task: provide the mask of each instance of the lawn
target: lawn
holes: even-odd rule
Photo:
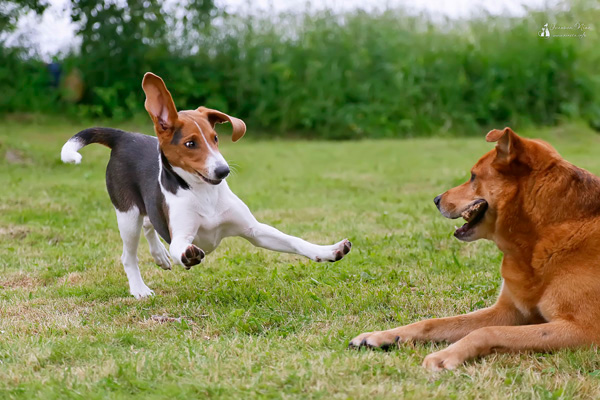
[[[352,252],[340,262],[321,264],[296,256],[259,250],[240,238],[227,239],[200,264],[187,271],[179,266],[168,272],[155,265],[143,238],[139,254],[142,276],[157,296],[139,301],[131,297],[120,260],[121,246],[115,215],[104,185],[104,172],[110,151],[96,144],[82,150],[82,165],[63,165],[59,158],[61,144],[85,125],[51,121],[39,123],[5,120],[0,131],[0,313],[0,398],[244,398],[458,398],[600,398],[600,355],[597,349],[492,356],[470,362],[453,372],[431,373],[420,367],[424,357],[445,344],[413,344],[389,351],[347,350],[348,340],[361,332],[394,327],[423,319],[469,312],[493,304],[500,286],[499,266],[502,256],[491,242],[461,243],[452,237],[454,222],[443,218],[434,207],[433,197],[468,178],[471,165],[492,146],[481,137],[342,142],[255,140],[251,131],[240,143],[228,143],[222,127],[222,152],[237,171],[227,181],[260,220],[294,235],[325,244],[348,237],[354,244]],[[523,131],[523,135],[546,137],[569,161],[600,175],[600,137],[580,126]],[[148,134],[150,123],[140,128]]]

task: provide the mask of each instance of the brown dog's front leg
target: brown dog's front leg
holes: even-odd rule
[[[350,347],[387,347],[396,343],[412,341],[442,341],[455,342],[477,329],[488,326],[513,325],[524,323],[524,317],[516,308],[509,299],[501,294],[496,304],[491,307],[460,316],[426,320],[389,330],[363,333],[350,341]]]
[[[593,343],[593,335],[588,334],[572,322],[562,321],[556,321],[537,325],[519,326],[495,326],[482,328],[472,332],[447,348],[427,356],[423,362],[423,366],[434,371],[445,369],[453,369],[470,359],[496,352],[515,352],[529,350],[547,351],[562,348],[571,348]]]

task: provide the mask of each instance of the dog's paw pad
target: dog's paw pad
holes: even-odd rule
[[[352,245],[348,239],[345,239],[335,244],[330,246],[323,246],[323,251],[313,257],[309,257],[317,262],[335,262],[340,260],[351,251]]]
[[[343,243],[343,255],[345,255],[349,253],[352,247],[352,243],[347,239],[345,239]]]
[[[333,262],[341,260],[343,257],[343,253],[341,251],[337,251],[335,254],[335,258],[332,260],[328,260],[331,262]]]
[[[186,248],[185,252],[181,256],[181,260],[186,269],[190,269],[193,265],[197,265],[201,262],[205,255],[204,251],[192,244]]]
[[[327,261],[334,262],[341,260],[345,255],[347,255],[350,251],[352,246],[351,242],[347,239],[344,239],[344,240],[337,244],[337,248],[333,253],[333,258],[332,258]]]

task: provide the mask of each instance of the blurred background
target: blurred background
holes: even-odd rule
[[[310,3],[302,1],[186,0],[15,0],[0,3],[0,114],[12,119],[56,118],[117,124],[146,117],[143,106],[144,96],[140,85],[143,74],[149,70],[163,77],[179,109],[189,109],[204,105],[242,118],[258,135],[338,139],[480,134],[487,129],[510,125],[516,128],[555,125],[565,121],[581,122],[600,131],[600,48],[598,41],[600,7],[597,1],[531,1],[526,4],[511,0],[489,2],[467,1],[325,1]]]

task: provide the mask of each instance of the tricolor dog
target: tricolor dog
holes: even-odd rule
[[[452,219],[462,217],[467,221],[453,233],[456,238],[467,242],[482,239],[492,240],[503,253],[501,272],[503,284],[495,305],[465,315],[427,320],[392,329],[361,334],[350,342],[350,346],[383,347],[411,341],[438,341],[455,342],[447,348],[427,356],[423,365],[431,370],[454,369],[467,360],[494,352],[543,351],[600,344],[600,178],[567,162],[547,142],[522,138],[509,128],[489,131],[486,140],[497,143],[495,148],[484,155],[472,168],[470,180],[436,197],[434,201],[443,216]]]
[[[225,180],[231,171],[219,150],[215,124],[229,122],[233,128],[233,142],[238,141],[245,133],[246,127],[243,121],[216,110],[201,107],[197,109],[178,112],[170,94],[161,78],[148,72],[144,77],[142,86],[146,95],[145,106],[154,124],[156,137],[107,128],[90,128],[77,133],[62,148],[61,157],[63,162],[78,163],[82,160],[78,150],[91,143],[99,143],[112,149],[106,172],[106,182],[109,195],[116,210],[118,225],[123,243],[122,262],[128,278],[131,294],[139,299],[153,294],[143,281],[138,267],[137,250],[142,226],[154,261],[164,269],[171,269],[169,254],[174,262],[187,268],[200,263],[206,254],[214,250],[224,237],[241,236],[257,246],[281,252],[295,253],[319,262],[340,260],[351,250],[351,243],[346,239],[333,245],[323,246],[310,243],[299,238],[287,235],[270,226],[258,222],[247,207],[229,188]],[[168,253],[159,238],[159,234],[170,246]]]

